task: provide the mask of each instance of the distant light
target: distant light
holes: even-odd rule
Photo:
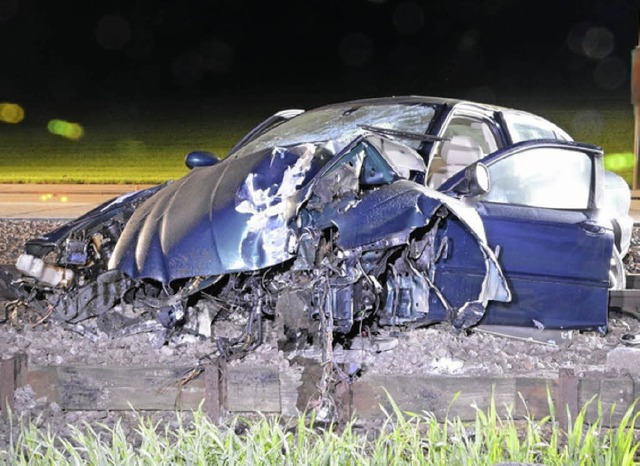
[[[23,108],[19,105],[14,103],[0,103],[0,121],[13,124],[20,123],[24,118],[25,113]]]
[[[81,139],[84,135],[84,129],[81,125],[77,123],[73,123],[58,119],[50,120],[47,126],[49,132],[56,135],[61,136],[67,139],[73,140],[77,140]]]
[[[587,31],[591,28],[591,24],[587,22],[580,22],[572,26],[567,37],[567,44],[570,50],[574,53],[578,55],[584,55],[584,51],[583,42]]]
[[[604,159],[604,163],[605,169],[612,171],[617,172],[628,170],[633,168],[635,163],[635,155],[631,152],[626,153],[620,153],[606,154]]]
[[[601,27],[594,27],[587,30],[582,41],[583,54],[590,58],[597,59],[602,59],[610,55],[614,49],[615,43],[613,34],[608,29]]]
[[[64,194],[60,195],[52,193],[47,193],[40,195],[40,202],[57,201],[63,203],[67,203],[70,201],[69,200],[68,196]]]

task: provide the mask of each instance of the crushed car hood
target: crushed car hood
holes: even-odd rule
[[[195,168],[184,177],[161,190],[136,209],[120,237],[109,264],[109,269],[118,269],[134,279],[149,278],[165,283],[182,278],[254,270],[280,263],[292,257],[293,250],[288,245],[293,240],[289,224],[294,215],[297,204],[295,198],[301,186],[312,178],[329,156],[313,144],[302,144],[289,148],[272,148],[242,157],[229,159],[212,166]]]

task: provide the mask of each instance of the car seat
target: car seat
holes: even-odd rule
[[[428,185],[436,190],[442,183],[461,170],[481,159],[483,154],[480,145],[474,140],[467,136],[456,135],[443,142],[440,151],[440,156],[444,164],[433,171],[429,178]]]

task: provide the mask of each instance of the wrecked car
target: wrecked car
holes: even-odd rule
[[[362,100],[330,105],[308,111],[290,110],[277,113],[253,129],[221,160],[207,152],[195,151],[185,157],[190,172],[181,179],[114,199],[56,230],[27,242],[16,266],[21,275],[12,284],[21,301],[47,312],[49,318],[72,324],[94,320],[99,328],[113,335],[154,330],[165,341],[178,332],[214,339],[222,356],[240,355],[262,343],[265,320],[272,323],[282,344],[304,345],[316,341],[319,330],[345,340],[386,327],[410,328],[446,322],[459,331],[485,325],[537,329],[576,329],[606,332],[609,288],[625,288],[622,260],[629,247],[633,222],[629,216],[630,190],[622,178],[604,170],[602,149],[573,141],[567,133],[546,119],[523,111],[451,99],[411,96]]]

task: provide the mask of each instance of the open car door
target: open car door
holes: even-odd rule
[[[554,329],[592,329],[605,332],[607,328],[609,273],[614,237],[610,221],[602,211],[604,170],[602,152],[595,146],[554,141],[529,141],[489,155],[482,160],[489,170],[489,190],[484,194],[467,198],[482,218],[490,246],[495,250],[499,248],[499,259],[512,292],[512,301],[508,303],[492,302],[480,324],[492,325],[527,326]],[[456,192],[466,181],[464,171],[445,183],[439,190]]]

